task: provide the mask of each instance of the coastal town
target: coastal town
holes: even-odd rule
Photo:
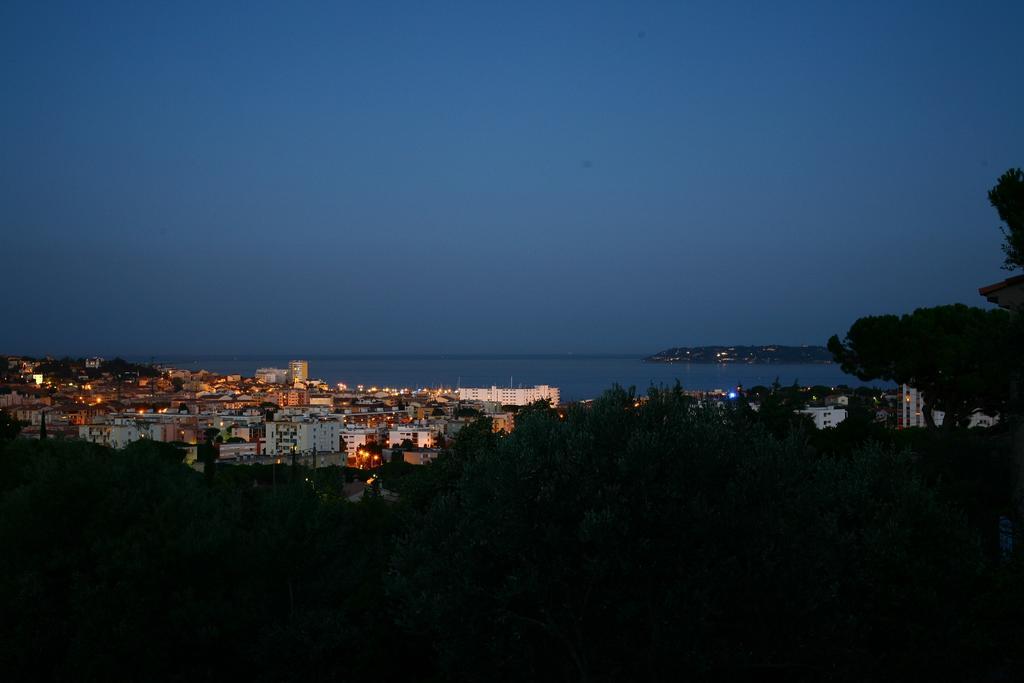
[[[494,432],[512,433],[519,409],[540,402],[565,415],[557,386],[509,387],[408,388],[337,384],[333,386],[311,375],[308,360],[291,360],[285,368],[258,367],[252,376],[190,370],[104,358],[60,359],[5,356],[0,391],[0,408],[21,425],[20,438],[59,438],[85,441],[118,449],[144,439],[173,444],[184,450],[184,461],[200,469],[199,445],[213,444],[218,465],[281,463],[284,458],[311,467],[341,466],[368,470],[398,460],[417,465],[431,463],[464,426],[482,417],[489,419]],[[816,429],[835,428],[856,408],[874,421],[897,429],[925,426],[924,407],[919,391],[905,385],[885,390],[862,387],[797,387],[792,412],[806,416]],[[684,392],[696,401],[718,406],[741,399],[755,412],[772,389],[765,387],[737,388]],[[997,419],[977,412],[971,419],[971,426],[991,426]],[[941,425],[942,413],[935,411],[934,420]]]
[[[949,2],[169,3],[165,2],[3,2],[2,215],[5,293],[0,300],[0,666],[5,683],[98,682],[616,683],[633,681],[845,683],[1024,681],[1024,172],[1023,1]]]
[[[559,389],[542,385],[529,388],[405,388],[335,385],[311,377],[306,360],[292,360],[286,368],[258,368],[252,377],[180,369],[96,358],[54,360],[7,356],[0,394],[0,408],[23,425],[22,438],[51,437],[82,440],[119,449],[143,439],[176,444],[186,450],[185,463],[197,462],[197,445],[211,441],[216,447],[219,464],[259,463],[269,464],[287,457],[311,467],[345,466],[369,469],[386,460],[402,459],[415,464],[428,464],[463,425],[485,415],[497,431],[511,432],[516,408],[542,400],[559,406]]]

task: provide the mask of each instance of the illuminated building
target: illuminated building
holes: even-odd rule
[[[926,423],[923,412],[924,402],[921,393],[916,389],[904,383],[901,387],[899,403],[897,414],[897,429],[903,429],[913,427],[925,427]],[[941,423],[941,416],[933,413],[937,425]]]
[[[308,362],[304,360],[291,360],[289,363],[289,376],[290,380],[293,384],[296,382],[305,382],[308,378]]]
[[[367,446],[378,443],[382,440],[382,431],[375,428],[358,428],[348,427],[341,432],[341,439],[347,452],[351,456],[355,456],[358,450]]]
[[[307,454],[313,451],[330,453],[339,451],[340,443],[340,436],[343,426],[340,422],[320,420],[291,420],[266,422],[266,434],[264,452],[268,455],[288,455],[294,452],[300,455]]]
[[[537,385],[529,388],[511,388],[492,386],[488,388],[459,388],[459,396],[461,400],[484,401],[492,401],[504,405],[512,405],[519,406],[531,404],[539,400],[549,401],[553,406],[559,404],[560,398],[559,388],[546,385]]]
[[[420,427],[410,425],[390,430],[388,434],[388,443],[394,448],[400,447],[406,440],[410,441],[414,447],[418,447],[433,448],[436,444],[438,431],[436,429],[432,429],[428,427]]]

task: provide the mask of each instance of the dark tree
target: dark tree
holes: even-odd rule
[[[281,487],[272,495],[270,466],[232,466],[213,487],[204,486],[202,476],[181,464],[181,450],[145,439],[118,452],[83,442],[51,440],[19,440],[0,447],[0,616],[0,670],[8,683],[44,680],[136,680],[156,683],[240,678],[253,681],[373,680],[382,682],[436,679],[431,668],[430,643],[396,631],[382,583],[388,571],[388,557],[402,520],[393,505],[377,501],[355,504],[320,495],[308,486]],[[266,487],[253,487],[256,476]]]
[[[211,427],[204,430],[204,443],[198,445],[197,450],[197,455],[199,459],[204,465],[204,476],[208,485],[212,483],[214,479],[216,470],[216,461],[218,457],[217,448],[214,441],[219,438],[219,430]]]
[[[1001,310],[985,310],[960,304],[928,308],[921,308],[908,315],[869,316],[856,320],[842,342],[835,334],[829,341],[828,347],[844,371],[867,381],[879,379],[908,384],[921,391],[926,404],[924,417],[929,427],[934,427],[933,410],[945,411],[944,427],[960,426],[977,409],[992,415],[1003,410],[1008,396],[1007,378],[1013,370],[1015,338],[1018,334],[1007,313]]]
[[[777,378],[761,397],[758,410],[750,412],[749,416],[754,422],[763,426],[775,437],[781,439],[793,433],[810,433],[814,431],[813,419],[808,415],[796,412],[806,407],[806,398],[795,380],[790,387],[782,387]]]
[[[151,365],[132,363],[118,357],[111,360],[105,361],[101,364],[101,370],[110,373],[117,378],[146,377],[158,377],[160,374],[158,370]]]
[[[11,440],[17,437],[22,428],[22,423],[12,417],[4,410],[0,409],[0,441]]]
[[[925,675],[962,679],[983,656],[970,610],[980,559],[969,530],[913,477],[908,459],[871,449],[843,459],[811,456],[797,439],[778,440],[725,419],[718,409],[701,409],[671,392],[661,392],[638,408],[631,393],[618,389],[586,408],[569,408],[565,421],[538,410],[521,417],[513,434],[496,440],[484,430],[459,433],[454,449],[463,453],[462,475],[397,546],[388,594],[399,597],[401,623],[436,643],[443,680],[751,680],[886,680]]]
[[[1011,270],[1024,267],[1024,171],[1018,168],[1011,168],[1000,177],[997,183],[988,194],[989,201],[996,210],[1005,225],[1002,229],[1005,241],[1002,247],[1005,254],[1004,269]]]

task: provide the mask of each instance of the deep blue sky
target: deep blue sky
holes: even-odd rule
[[[952,302],[984,305],[976,287],[1002,279],[999,222],[985,195],[1004,169],[1024,165],[1024,55],[1020,41],[1024,2],[677,3],[601,2],[403,3],[7,2],[0,4],[0,216],[3,248],[0,353],[73,354],[440,352],[651,352],[681,343],[821,343],[860,316]]]

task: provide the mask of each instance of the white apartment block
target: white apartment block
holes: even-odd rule
[[[328,453],[338,452],[340,447],[340,436],[343,426],[339,421],[274,421],[266,423],[266,432],[264,452],[270,456],[295,454],[299,455],[308,454],[313,451]]]
[[[558,388],[545,385],[537,385],[529,388],[509,388],[493,386],[489,388],[459,388],[459,394],[460,400],[473,401],[492,401],[504,405],[513,405],[520,406],[527,405],[539,400],[547,400],[554,406],[560,403],[560,392]]]
[[[834,427],[845,420],[848,414],[847,410],[843,408],[833,406],[817,407],[812,406],[795,412],[802,414],[810,415],[814,421],[816,429],[824,429]]]
[[[137,415],[113,415],[101,417],[102,422],[79,426],[79,439],[116,448],[121,448],[134,441],[142,439],[164,442],[179,441],[181,423],[176,415],[153,414]]]
[[[113,414],[100,418],[107,423],[115,425],[130,425],[139,431],[139,438],[146,438],[156,441],[168,442],[184,440],[184,430],[194,431],[200,428],[199,422],[195,416],[172,413],[154,413],[136,414],[129,413],[125,414]]]
[[[437,442],[437,430],[427,427],[420,427],[412,425],[407,425],[399,428],[390,429],[388,433],[388,444],[393,448],[400,447],[403,442],[407,440],[411,442],[414,447],[427,448],[434,448]]]
[[[923,398],[920,392],[904,383],[901,387],[897,416],[897,428],[901,429],[913,427],[925,427],[926,423],[923,412],[924,404]],[[932,413],[937,425],[940,424],[938,414]]]
[[[119,449],[141,438],[140,430],[134,424],[91,424],[79,426],[79,438],[88,442]]]
[[[313,437],[313,422],[281,421],[274,421],[266,423],[266,434],[264,452],[270,456],[308,453],[312,449]]]

